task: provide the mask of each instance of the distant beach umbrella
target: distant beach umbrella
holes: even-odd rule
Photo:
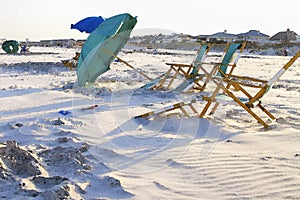
[[[110,69],[110,65],[116,57],[116,56],[125,45],[129,39],[132,30],[137,22],[136,18],[131,16],[131,15],[126,13],[111,17],[103,21],[88,37],[82,48],[78,62],[77,69],[77,73],[78,85],[82,87],[88,82],[91,83],[95,82],[96,78]]]
[[[71,24],[71,29],[76,29],[82,32],[90,33],[96,29],[104,20],[101,16],[97,17],[88,17],[81,20],[75,24]]]
[[[5,41],[2,45],[2,49],[7,53],[17,53],[19,49],[19,45],[18,41],[14,40],[9,40]]]

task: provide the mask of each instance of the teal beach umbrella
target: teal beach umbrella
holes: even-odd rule
[[[15,40],[7,40],[9,41],[5,41],[2,45],[2,49],[7,53],[17,53],[19,49],[19,43]]]
[[[111,17],[103,21],[89,36],[83,46],[81,52],[78,62],[77,69],[77,75],[78,85],[82,87],[87,83],[91,83],[95,82],[96,78],[110,69],[110,64],[112,63],[116,56],[125,45],[129,39],[132,30],[137,23],[137,19],[129,14],[125,13]]]

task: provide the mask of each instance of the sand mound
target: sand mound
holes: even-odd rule
[[[92,157],[87,158],[82,154],[87,151],[86,147],[77,148],[57,146],[53,148],[48,148],[38,145],[36,149],[29,150],[20,146],[14,141],[7,141],[6,143],[2,143],[0,149],[0,182],[3,187],[0,187],[0,196],[3,198],[18,198],[19,196],[28,197],[38,197],[42,199],[84,199],[84,196],[90,188],[100,188],[101,196],[113,197],[120,194],[125,195],[131,195],[124,191],[119,180],[109,176],[99,177],[92,174],[93,166],[89,163],[88,159],[92,159]],[[97,197],[100,193],[94,192]],[[102,164],[101,166],[107,169],[109,169]]]

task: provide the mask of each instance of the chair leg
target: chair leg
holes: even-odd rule
[[[209,108],[216,98],[217,94],[218,94],[222,87],[222,83],[221,82],[219,83],[215,81],[214,81],[216,85],[216,89],[215,90],[210,97],[204,97],[201,99],[208,101],[204,108],[203,109],[200,115],[200,117],[204,117]],[[217,108],[217,106],[215,105],[212,111],[213,111],[213,114]],[[211,77],[210,75],[209,77]],[[217,105],[217,102],[216,103]]]
[[[204,90],[204,86],[198,82],[201,81],[202,81],[203,77],[197,77],[196,79],[195,77],[194,84],[195,86],[192,88],[202,91]]]
[[[266,128],[267,128],[270,126],[266,123],[257,115],[247,106],[242,102],[239,100],[241,99],[239,99],[230,92],[227,90],[226,92],[230,97],[242,107],[260,123]]]
[[[179,73],[180,72],[176,70],[175,74],[174,75],[171,79],[167,87],[165,88],[169,89],[175,79]]]
[[[181,106],[179,108],[186,117],[190,117],[190,116],[186,110]]]
[[[195,114],[198,116],[199,116],[199,114],[195,108],[192,104],[193,103],[192,101],[190,105],[189,103],[190,108],[194,113]]]
[[[205,73],[206,75],[206,79],[202,86],[202,90],[204,90],[209,81],[211,80],[213,75],[216,74],[217,70],[217,69],[215,66],[209,74],[207,71],[202,68],[202,69]]]
[[[153,87],[153,89],[158,89],[163,87],[164,83],[165,83],[167,78],[169,77],[172,70],[172,68],[170,68],[165,74],[161,80],[159,82],[157,86]]]
[[[212,100],[208,100],[207,104],[205,106],[200,114],[200,117],[203,118],[208,110],[212,103]]]
[[[257,115],[250,109],[246,106],[244,105],[245,106],[244,109],[250,114],[260,123],[266,128],[267,128],[270,126],[265,122]]]
[[[221,103],[216,102],[214,106],[211,110],[209,114],[209,115],[213,115],[217,109],[220,104]]]
[[[189,75],[193,68],[193,66],[192,66],[190,67],[189,67],[186,73],[188,75]]]
[[[260,102],[257,106],[264,112],[273,120],[277,119],[276,118],[275,116],[268,111],[265,107],[261,105],[261,104]]]

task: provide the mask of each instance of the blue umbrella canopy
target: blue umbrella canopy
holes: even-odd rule
[[[81,32],[91,33],[93,31],[99,26],[99,24],[103,22],[105,20],[100,16],[98,17],[88,17],[81,20],[75,24],[71,24],[71,29],[76,29],[80,31]]]
[[[91,83],[95,82],[97,77],[110,69],[110,64],[112,63],[116,56],[125,45],[130,37],[131,32],[137,22],[137,19],[129,14],[125,13],[111,17],[107,19],[98,26],[88,37],[82,48],[80,56],[78,61],[77,68],[77,73],[78,85],[82,87],[88,82]]]

